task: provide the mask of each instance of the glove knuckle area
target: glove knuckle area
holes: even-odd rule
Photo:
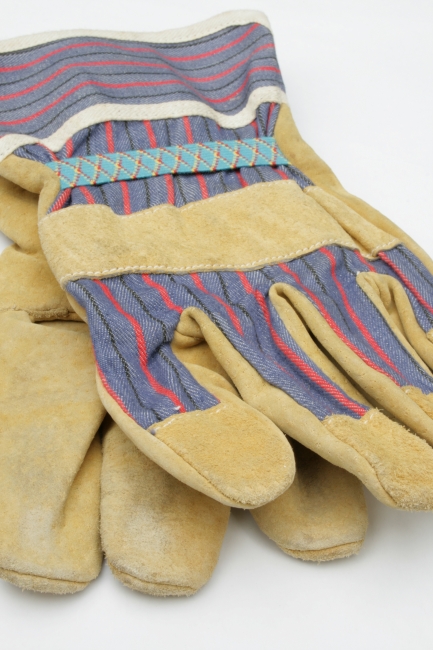
[[[85,277],[108,277],[125,272],[186,273],[196,271],[255,269],[265,265],[298,257],[327,243],[340,243],[353,248],[355,244],[342,228],[317,202],[302,191],[294,181],[276,181],[252,186],[189,204],[179,208],[167,204],[134,213],[127,217],[119,217],[106,206],[98,205],[83,206],[77,205],[52,213],[40,221],[40,233],[45,253],[58,280],[63,284],[70,280]]]

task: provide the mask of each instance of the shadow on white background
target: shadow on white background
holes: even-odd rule
[[[262,648],[307,650],[314,648],[329,650],[337,648],[359,650],[367,648],[429,649],[432,645],[431,604],[433,600],[433,552],[430,545],[433,535],[433,516],[429,513],[402,513],[386,508],[369,496],[370,527],[364,548],[358,556],[332,563],[316,564],[306,563],[286,556],[258,530],[248,512],[233,511],[218,566],[211,581],[196,595],[188,599],[177,598],[157,599],[128,590],[115,580],[106,565],[97,581],[80,594],[60,597],[23,592],[6,583],[0,583],[0,600],[3,647],[12,650],[24,648],[47,650],[149,648],[204,649],[208,650]]]

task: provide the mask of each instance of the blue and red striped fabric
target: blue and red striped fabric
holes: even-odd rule
[[[268,28],[258,23],[226,27],[212,34],[186,42],[157,44],[102,38],[79,37],[61,39],[14,52],[0,54],[0,134],[17,133],[43,138],[55,132],[69,119],[91,106],[111,104],[142,106],[192,100],[217,110],[222,115],[235,115],[244,109],[253,91],[264,86],[280,90],[284,88],[276,57],[272,34]],[[237,140],[273,135],[279,107],[275,104],[264,103],[256,109],[256,120],[237,129],[221,128],[216,120],[195,115],[164,119],[102,122],[77,131],[57,153],[40,143],[18,147],[14,152],[18,156],[45,163],[66,158],[222,140]],[[77,204],[101,204],[110,207],[116,214],[125,215],[164,203],[178,206],[257,183],[286,178],[293,178],[303,187],[311,183],[300,171],[289,165],[275,167],[253,168],[226,172],[199,174],[188,178],[179,174],[141,180],[114,182],[99,186],[67,189],[60,193],[51,207],[51,211]]]
[[[69,140],[57,155],[39,144],[23,146],[14,152],[18,156],[44,163],[48,163],[55,159],[60,160],[74,156],[87,156],[100,154],[221,140],[239,140],[273,135],[280,106],[273,104],[262,104],[257,109],[256,118],[252,123],[237,129],[222,128],[214,120],[198,116],[176,118],[167,120],[107,122],[95,125],[79,132]],[[280,165],[276,167],[256,167],[210,173],[203,173],[192,175],[167,175],[151,178],[109,183],[98,186],[78,187],[61,191],[51,207],[51,212],[71,205],[100,204],[108,206],[118,215],[128,214],[164,203],[170,203],[179,207],[188,203],[245,187],[257,183],[285,179],[294,179],[302,188],[313,183],[293,165]]]
[[[396,278],[405,289],[410,301],[419,325],[426,332],[433,330],[433,276],[416,255],[415,255],[403,245],[399,245],[392,249],[379,252],[379,259],[375,260],[371,263],[376,272],[390,275]]]
[[[218,400],[199,384],[173,354],[170,345],[182,311],[192,305],[202,310],[251,366],[270,384],[279,388],[321,420],[336,413],[360,419],[368,408],[349,397],[317,367],[290,335],[269,299],[269,289],[276,283],[290,284],[310,301],[341,340],[371,368],[386,375],[399,386],[415,385],[425,394],[433,392],[433,378],[412,357],[356,282],[357,273],[367,270],[392,274],[404,285],[423,330],[432,330],[433,318],[432,294],[433,278],[414,255],[401,246],[379,253],[379,259],[369,263],[357,252],[331,245],[287,263],[248,272],[210,272],[187,275],[130,274],[98,280],[83,279],[68,283],[67,289],[87,311],[99,373],[104,386],[125,412],[145,428],[178,412],[211,408]],[[220,115],[234,116],[245,108],[253,91],[264,86],[284,90],[271,33],[263,24],[232,26],[190,42],[153,44],[115,39],[77,37],[60,39],[15,52],[0,54],[0,136],[14,133],[44,139],[57,132],[66,121],[92,106],[104,104],[145,106],[190,100],[217,110]],[[38,142],[15,149],[16,155],[43,163],[58,159],[203,142],[273,136],[279,107],[269,102],[258,106],[254,120],[238,128],[222,128],[217,120],[195,114],[165,119],[102,122],[77,131],[57,153]],[[312,182],[291,164],[274,167],[252,168],[184,176],[179,174],[63,190],[52,204],[51,212],[72,205],[104,204],[119,215],[126,215],[164,203],[180,206],[257,183],[293,178],[303,189]]]
[[[97,37],[79,37],[59,39],[17,51],[0,53],[0,71],[2,80],[0,88],[0,136],[9,133],[20,133],[42,138],[49,136],[80,111],[99,104],[161,104],[168,101],[189,100],[199,101],[227,115],[234,115],[244,108],[252,91],[263,86],[283,87],[272,35],[268,28],[257,23],[247,25],[231,26],[209,35],[190,41],[174,43],[154,43]]]
[[[170,343],[182,311],[191,305],[203,311],[244,358],[266,381],[282,390],[322,420],[330,415],[339,414],[359,418],[368,411],[366,407],[352,399],[323,373],[290,335],[269,299],[269,289],[276,283],[288,284],[304,294],[348,347],[370,367],[386,375],[399,386],[414,385],[427,394],[433,392],[433,377],[424,370],[397,339],[379,312],[356,282],[356,273],[366,270],[365,262],[358,252],[331,245],[287,263],[248,272],[209,272],[186,275],[151,275],[131,274],[100,280],[84,279],[68,283],[67,290],[86,308],[101,377],[105,386],[126,412],[146,428],[176,412],[208,408],[216,403],[215,398],[199,385],[172,353]]]

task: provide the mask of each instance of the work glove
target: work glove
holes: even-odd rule
[[[52,274],[40,249],[36,221],[37,197],[0,178],[0,228],[15,244],[4,251],[0,258],[0,575],[22,588],[59,593],[69,593],[81,590],[98,575],[102,563],[98,528],[101,454],[99,439],[96,434],[104,416],[104,410],[97,395],[91,363],[92,349],[84,324],[80,322]]]
[[[141,453],[108,416],[97,433],[105,413],[97,396],[94,375],[94,362],[87,325],[79,321],[52,275],[41,250],[37,234],[37,197],[6,180],[0,175],[0,227],[15,244],[4,251],[0,258],[0,361],[2,369],[0,387],[0,576],[23,589],[62,594],[80,591],[99,574],[102,548],[112,572],[127,586],[152,595],[190,595],[206,583],[216,564],[229,517],[229,508],[176,480]],[[364,539],[367,520],[361,485],[354,477],[298,445],[295,448],[298,470],[293,486],[276,501],[253,512],[260,528],[291,556],[320,561],[356,554]],[[223,371],[203,348],[199,357],[196,348],[184,351],[185,361],[207,363],[229,390],[235,391],[223,377]]]
[[[422,438],[432,441],[433,425],[427,409],[433,376],[422,366],[355,280],[365,258],[398,245],[375,226],[361,233],[355,215],[338,202],[338,210],[284,155],[283,145],[273,138],[276,121],[285,98],[270,31],[263,14],[234,11],[188,29],[154,35],[122,35],[114,42],[100,34],[90,40],[81,34],[27,40],[35,47],[19,50],[18,44],[10,44],[3,71],[10,84],[1,119],[4,176],[39,196],[39,231],[45,255],[59,283],[67,290],[76,311],[89,322],[96,360],[98,392],[104,405],[128,437],[153,460],[182,481],[225,504],[252,508],[274,499],[293,481],[294,459],[284,433],[361,479],[382,502],[403,508],[430,509],[433,503],[433,450]],[[208,367],[182,364],[180,351],[206,343],[238,394],[223,388]],[[334,339],[325,354],[311,334],[327,326]],[[64,64],[72,50],[75,61]]]
[[[387,321],[394,333],[410,351],[411,355],[416,357],[416,353],[432,370],[433,362],[431,349],[433,320],[432,287],[433,262],[425,251],[406,233],[389,219],[360,199],[346,191],[330,168],[302,138],[295,124],[288,105],[281,105],[275,129],[275,137],[286,156],[313,181],[315,186],[308,189],[338,221],[345,229],[346,219],[358,221],[357,237],[361,248],[370,253],[362,261],[358,281]],[[375,244],[374,237],[379,232],[370,226],[373,225],[388,237],[387,245],[370,249]],[[425,409],[430,409],[431,398],[424,399],[418,390],[406,389],[413,398],[420,401]]]

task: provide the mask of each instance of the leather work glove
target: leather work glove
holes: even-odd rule
[[[229,508],[179,482],[140,452],[109,417],[102,426],[103,457],[97,431],[105,414],[96,393],[93,358],[87,325],[79,321],[51,273],[41,251],[37,233],[37,197],[0,177],[0,227],[15,244],[4,251],[0,258],[0,354],[2,370],[0,388],[0,576],[21,588],[64,594],[82,590],[100,572],[101,545],[113,574],[129,587],[154,595],[191,595],[209,579],[216,564],[228,520]],[[320,561],[348,556],[360,550],[368,521],[360,483],[352,476],[296,444],[297,473],[292,487],[274,502],[252,512],[258,524],[284,551],[295,557]],[[207,362],[216,372],[224,373],[203,347],[199,357],[196,347],[183,352],[190,363]],[[233,390],[223,376],[219,380]]]
[[[52,274],[40,249],[36,216],[38,197],[2,179],[0,183],[0,229],[16,243],[3,251],[0,260],[0,576],[22,588],[58,593],[69,593],[81,590],[99,574],[101,561],[99,518],[101,451],[97,432],[105,413],[97,394],[91,364],[92,350],[85,324],[80,322]]]
[[[362,262],[357,281],[382,314],[388,325],[422,367],[421,358],[429,368],[433,368],[432,344],[433,336],[433,287],[432,282],[433,262],[423,249],[408,235],[389,219],[360,199],[352,195],[345,190],[329,167],[302,138],[298,131],[288,106],[284,104],[280,110],[275,129],[275,136],[280,147],[293,163],[313,181],[315,186],[309,189],[319,203],[335,217],[342,227],[350,229],[350,224],[356,220],[358,224],[355,238],[359,238],[359,248],[367,254]],[[414,400],[419,402],[421,407],[431,413],[431,398],[421,395],[419,390],[406,388],[405,392],[410,394]],[[376,244],[375,235],[388,239],[387,245],[371,248]]]
[[[59,283],[66,289],[77,312],[89,322],[96,360],[98,393],[109,413],[139,449],[180,480],[227,505],[255,508],[281,495],[293,479],[294,459],[284,433],[356,476],[385,504],[412,509],[433,508],[433,449],[433,426],[428,407],[433,377],[396,334],[373,300],[356,282],[357,273],[365,271],[365,258],[399,245],[375,226],[361,233],[355,215],[342,204],[332,208],[327,196],[284,157],[284,147],[273,132],[285,97],[268,24],[262,13],[233,11],[189,28],[151,35],[119,34],[118,39],[75,33],[26,39],[5,45],[3,73],[9,88],[2,101],[0,150],[3,176],[39,196],[39,231],[45,255]],[[205,365],[182,362],[182,352],[205,343],[237,392],[221,385],[220,376]],[[312,336],[319,328],[330,338],[326,355]]]
[[[71,309],[64,293],[54,278],[41,251],[37,231],[37,197],[0,177],[0,228],[15,244],[4,251],[0,258],[0,468],[0,576],[21,588],[43,592],[63,594],[82,590],[99,574],[102,558],[100,528],[105,554],[112,570],[125,584],[152,594],[191,594],[208,579],[216,563],[228,520],[229,508],[179,482],[143,455],[108,418],[103,426],[103,463],[98,430],[106,413],[96,392],[93,356],[88,328]]]

